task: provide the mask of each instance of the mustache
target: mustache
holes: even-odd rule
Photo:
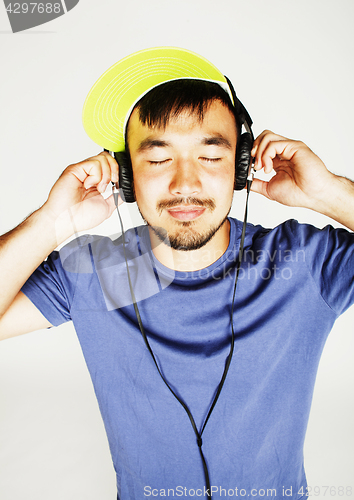
[[[157,209],[160,215],[163,210],[172,208],[178,206],[187,206],[191,205],[196,206],[200,206],[208,209],[212,211],[216,208],[215,200],[211,199],[202,199],[191,197],[184,198],[180,198],[175,198],[171,200],[164,200],[160,201],[157,205]]]

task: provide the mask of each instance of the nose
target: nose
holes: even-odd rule
[[[201,190],[202,185],[201,184],[200,173],[197,164],[192,160],[182,160],[178,162],[177,161],[173,177],[170,184],[170,193],[178,196],[189,197],[198,194]]]

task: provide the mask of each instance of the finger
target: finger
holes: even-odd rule
[[[98,191],[102,193],[104,192],[109,182],[110,182],[111,174],[110,166],[107,157],[104,155],[99,155],[89,159],[81,164],[83,169],[87,176],[83,183],[86,190],[95,186]]]
[[[272,132],[266,129],[255,141],[255,145],[252,150],[252,154],[255,158],[255,170],[261,170],[263,167],[262,160],[264,151],[268,146],[270,142],[288,140],[284,137],[279,135]]]
[[[265,137],[270,134],[273,135],[275,134],[271,131],[266,129],[258,135],[258,136],[254,141],[251,153],[253,157],[256,157],[257,152],[260,144],[264,138]]]
[[[118,182],[119,177],[118,170],[119,172],[119,167],[117,162],[113,156],[109,153],[106,151],[104,151],[100,154],[105,156],[109,164],[111,171],[111,176],[110,181],[116,183]]]
[[[100,160],[102,171],[102,178],[100,183],[98,184],[97,189],[102,193],[104,193],[107,187],[111,180],[111,169],[110,162],[108,156],[110,155],[99,155],[101,156]]]
[[[97,187],[100,192],[104,192],[109,182],[118,182],[118,165],[116,161],[109,152],[103,151],[98,155],[94,157],[88,159],[89,161],[94,160],[99,160],[102,172],[102,176],[101,180],[98,184]]]
[[[109,206],[112,211],[113,212],[116,208],[114,197],[114,195],[113,194],[108,197],[107,197],[105,201]],[[120,206],[124,202],[119,194],[118,199],[118,206]]]
[[[255,138],[252,149],[253,157],[256,153],[256,149],[257,150],[259,144],[265,135],[271,133],[271,134],[274,133],[269,130],[264,130]]]
[[[68,167],[67,171],[75,176],[83,186],[87,190],[93,187],[97,187],[102,180],[103,175],[103,171],[107,171],[108,167],[108,163],[106,159],[101,159],[97,157],[92,157],[82,162],[72,165]],[[103,163],[106,162],[106,165]]]
[[[279,135],[269,132],[262,137],[258,145],[255,158],[255,168],[256,170],[260,170],[263,166],[262,162],[263,158],[264,152],[269,145],[270,143],[284,140],[285,138]]]
[[[270,199],[270,196],[268,194],[268,182],[255,178],[254,178],[252,183],[251,186],[251,191],[255,192],[264,196],[269,199]]]
[[[267,173],[271,172],[273,168],[276,169],[282,166],[287,165],[289,161],[292,161],[294,156],[296,152],[299,148],[300,143],[297,141],[286,140],[279,140],[270,142],[265,149],[262,154],[261,161],[264,167],[264,171]]]
[[[272,172],[274,165],[273,161],[276,157],[278,153],[281,153],[284,149],[284,145],[282,141],[277,141],[275,142],[271,142],[267,144],[261,155],[259,159],[263,167],[265,173],[268,174]]]

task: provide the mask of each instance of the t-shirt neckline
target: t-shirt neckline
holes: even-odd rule
[[[188,284],[192,282],[194,285],[198,280],[203,281],[216,274],[219,268],[223,268],[225,263],[227,260],[230,264],[236,260],[238,253],[239,242],[240,234],[239,221],[235,219],[228,217],[230,224],[230,232],[229,243],[227,248],[223,255],[218,258],[214,263],[206,267],[196,271],[177,271],[163,265],[155,256],[152,250],[149,235],[149,231],[144,232],[144,242],[149,251],[152,260],[158,274],[163,276],[176,283]]]

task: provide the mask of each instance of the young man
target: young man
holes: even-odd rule
[[[107,72],[89,95],[84,114],[85,127],[103,148],[119,152],[124,146],[132,168],[132,192],[147,226],[131,230],[119,240],[87,236],[72,242],[56,253],[55,247],[77,232],[97,226],[115,211],[114,195],[104,200],[102,194],[110,182],[118,183],[118,164],[107,151],[67,168],[53,187],[45,204],[14,230],[1,238],[0,257],[1,283],[7,283],[0,302],[0,338],[5,338],[73,320],[102,411],[117,477],[118,499],[139,499],[151,496],[194,496],[220,498],[239,496],[293,498],[307,497],[302,450],[317,367],[325,340],[337,316],[354,302],[354,238],[352,233],[327,227],[322,230],[290,220],[272,230],[248,224],[235,299],[234,294],[242,224],[229,216],[235,184],[235,157],[240,144],[242,119],[220,73],[199,56],[179,49],[154,49],[131,56]],[[311,208],[354,230],[354,183],[330,173],[319,158],[302,143],[265,131],[255,141],[250,152],[255,159],[255,170],[277,173],[268,183],[255,178],[251,189],[283,204]],[[160,75],[172,60],[174,74]],[[140,89],[131,95],[133,85],[126,72]],[[28,248],[25,262],[22,257],[23,247]],[[149,81],[156,73],[161,81]]]

